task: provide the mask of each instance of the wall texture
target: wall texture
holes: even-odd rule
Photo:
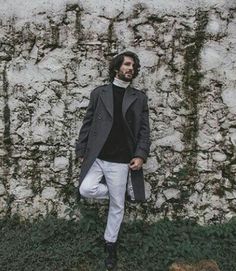
[[[133,84],[146,92],[149,98],[152,146],[151,154],[145,166],[146,188],[148,199],[146,204],[133,206],[127,205],[126,219],[136,216],[153,221],[163,217],[191,217],[202,223],[227,221],[235,215],[236,205],[236,1],[177,1],[155,0],[141,1],[137,0],[129,1],[94,0],[78,1],[61,0],[35,1],[8,1],[0,0],[0,158],[0,216],[18,213],[23,217],[31,218],[55,212],[60,217],[68,217],[68,210],[73,209],[75,199],[74,194],[79,168],[75,161],[74,144],[87,106],[90,92],[94,87],[107,82],[107,66],[112,56],[126,49],[134,50],[140,57],[142,66],[141,73]]]

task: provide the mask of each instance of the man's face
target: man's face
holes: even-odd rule
[[[116,78],[117,78],[123,81],[128,82],[132,81],[134,74],[134,62],[133,58],[126,56],[124,56],[124,59],[122,64],[119,70],[120,71],[116,71]]]

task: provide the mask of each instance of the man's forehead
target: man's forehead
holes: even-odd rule
[[[134,62],[133,58],[128,56],[124,56],[124,61],[122,62]]]

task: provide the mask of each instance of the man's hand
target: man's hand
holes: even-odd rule
[[[143,163],[143,159],[138,157],[134,158],[130,161],[130,162],[129,166],[131,170],[138,170],[142,167]]]

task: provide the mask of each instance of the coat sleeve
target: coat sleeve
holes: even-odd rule
[[[76,157],[84,157],[85,152],[87,147],[88,139],[94,114],[95,106],[94,96],[94,92],[91,92],[89,104],[87,108],[85,116],[83,120],[82,126],[80,130],[78,139],[76,141],[75,147]]]
[[[138,137],[136,148],[134,155],[134,157],[138,157],[142,158],[145,163],[149,154],[150,148],[150,136],[149,117],[149,112],[147,100],[147,96],[145,94],[144,98],[143,107],[141,115],[141,123],[139,132]]]

